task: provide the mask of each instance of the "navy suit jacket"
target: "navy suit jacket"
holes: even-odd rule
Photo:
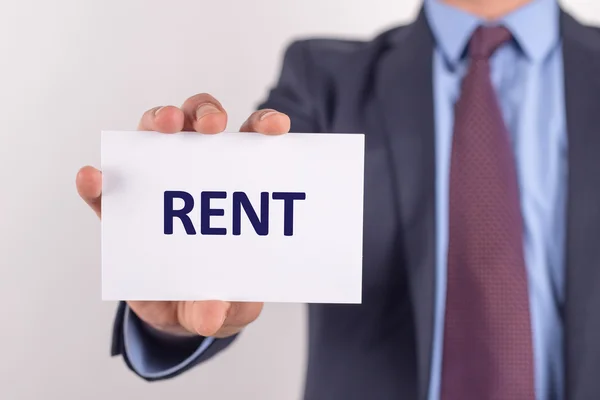
[[[434,315],[435,201],[434,132],[432,73],[434,40],[422,11],[413,23],[387,31],[370,42],[315,39],[295,42],[286,51],[279,81],[260,108],[274,108],[290,115],[294,132],[356,132],[366,134],[364,233],[363,303],[359,305],[309,305],[309,355],[304,398],[308,400],[392,400],[405,399],[426,400],[429,382]],[[600,31],[582,25],[563,11],[561,18],[565,75],[567,130],[569,135],[566,252],[566,299],[562,312],[565,329],[565,400],[588,400],[600,397]],[[123,354],[123,303],[116,317],[112,355]],[[215,342],[190,368],[209,359],[231,343],[235,337]]]

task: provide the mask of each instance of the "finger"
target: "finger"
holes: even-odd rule
[[[180,323],[186,330],[196,333],[201,336],[223,338],[239,332],[247,325],[255,320],[259,316],[263,306],[263,303],[234,303],[222,301],[196,301],[194,302],[183,302],[179,311],[179,317]]]
[[[184,123],[184,115],[181,109],[173,106],[166,106],[162,107],[156,107],[149,110],[144,113],[138,125],[138,130],[143,131],[155,131],[163,133],[174,133],[179,132],[183,129]]]
[[[174,335],[181,336],[196,336],[197,334],[188,331],[181,326],[177,318],[177,310],[178,302],[168,301],[128,301],[127,303],[130,308],[137,316],[139,318],[152,327],[157,330]]]
[[[227,337],[239,332],[245,327],[256,320],[259,316],[263,308],[263,303],[239,302],[232,302],[228,310],[227,315],[220,330],[217,334],[220,337]]]
[[[184,103],[181,108],[184,114],[184,131],[194,131],[207,134],[214,134],[222,132],[226,129],[228,116],[221,103],[212,96],[206,93],[202,93],[188,98]]]
[[[214,337],[221,328],[225,320],[230,303],[222,301],[188,301],[181,302],[178,311],[178,318],[180,323],[185,329],[189,331],[205,337]]]
[[[256,132],[271,135],[277,135],[289,132],[291,125],[290,119],[287,115],[271,109],[265,109],[254,112],[244,123],[240,129],[241,132]]]
[[[80,196],[92,209],[98,217],[101,217],[101,203],[102,181],[102,175],[100,171],[90,166],[86,166],[79,170],[76,177],[76,184],[77,190]]]

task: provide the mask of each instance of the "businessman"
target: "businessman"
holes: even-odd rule
[[[294,42],[286,52],[279,80],[257,112],[251,115],[240,129],[272,135],[293,132],[362,132],[366,133],[363,303],[359,305],[309,305],[309,357],[304,398],[308,400],[486,400],[591,400],[600,398],[600,50],[600,30],[579,24],[553,0],[427,0],[413,23],[387,31],[370,41],[310,40]],[[146,380],[168,379],[204,362],[226,348],[244,328],[260,314],[262,303],[191,302],[122,302],[115,319],[112,355],[121,355],[134,372]],[[150,110],[141,117],[140,129],[171,133],[188,130],[211,135],[225,130],[227,114],[218,101],[208,94],[191,96],[181,107],[168,106]],[[101,172],[85,166],[76,177],[79,194],[100,216]]]

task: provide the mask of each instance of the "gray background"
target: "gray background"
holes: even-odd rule
[[[292,400],[300,398],[305,364],[305,308],[301,305],[268,304],[262,315],[225,354],[205,365],[169,382],[148,384],[133,376],[119,358],[109,358],[109,340],[115,304],[100,302],[100,224],[75,193],[74,178],[79,166],[99,164],[99,132],[103,129],[134,129],[143,110],[168,103],[180,105],[188,95],[208,91],[221,100],[231,116],[229,130],[236,130],[273,83],[281,62],[281,51],[291,39],[301,36],[329,35],[367,38],[388,27],[411,19],[419,6],[418,0],[253,0],[167,0],[54,0],[0,0],[0,294],[0,398],[8,400],[63,399],[163,399],[167,398]],[[563,5],[585,21],[600,23],[600,3],[596,0],[567,0]]]

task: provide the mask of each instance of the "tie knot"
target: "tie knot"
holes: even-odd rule
[[[469,45],[469,54],[472,59],[484,59],[486,60],[490,58],[498,48],[512,39],[512,35],[508,29],[503,26],[486,27],[480,26],[474,33],[471,38]]]

